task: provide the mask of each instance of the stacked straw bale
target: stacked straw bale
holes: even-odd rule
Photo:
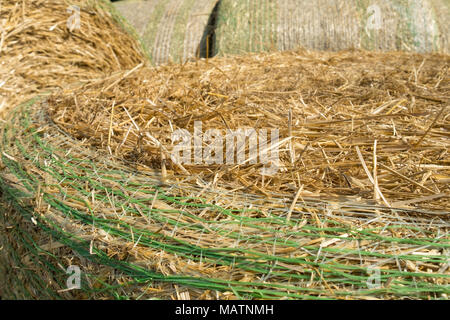
[[[1,134],[2,190],[31,228],[46,230],[47,239],[28,239],[28,245],[41,253],[29,259],[44,261],[47,278],[58,280],[49,288],[64,290],[64,276],[54,274],[68,263],[78,265],[83,269],[82,290],[69,292],[81,298],[150,298],[156,296],[175,299],[300,298],[372,299],[446,299],[449,293],[448,248],[450,165],[448,161],[449,144],[448,75],[449,56],[399,53],[386,54],[357,51],[322,53],[300,51],[227,58],[154,68],[139,67],[78,88],[67,88],[44,100],[35,99],[12,114]],[[193,121],[202,121],[204,128],[233,129],[241,127],[280,128],[280,171],[272,176],[259,176],[259,164],[180,166],[170,161],[172,131],[178,129],[192,130]],[[375,269],[380,283],[373,281]],[[56,290],[56,296],[68,293]]]
[[[299,47],[320,50],[339,50],[351,48],[358,48],[381,51],[402,50],[418,52],[435,52],[448,53],[450,49],[449,44],[449,2],[445,0],[377,0],[373,1],[363,0],[321,0],[317,1],[301,0],[252,0],[246,1],[222,0],[218,9],[216,40],[216,48],[219,55],[236,53],[295,49]]]
[[[209,26],[210,17],[218,0],[172,0],[168,1],[154,0],[127,0],[116,2],[114,5],[123,16],[133,25],[147,50],[151,61],[155,64],[162,64],[170,61],[179,62],[183,62],[201,57],[209,56],[213,53],[208,51],[209,41],[213,41],[207,37],[210,33]]]

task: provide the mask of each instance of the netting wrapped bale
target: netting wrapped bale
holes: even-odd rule
[[[208,55],[213,53],[207,52],[208,39],[206,38],[209,33],[208,28],[209,19],[218,0],[172,0],[168,1],[164,0],[127,0],[113,3],[122,14],[135,28],[142,39],[142,41],[147,50],[152,62],[156,64],[166,63],[170,61],[183,62]]]
[[[439,37],[441,44],[442,51],[448,53],[450,49],[450,39],[448,35],[450,34],[450,24],[448,23],[450,16],[450,0],[434,0],[431,2],[433,6],[436,19],[439,29]]]
[[[81,298],[216,298],[225,299],[248,298],[335,299],[376,298],[446,299],[449,293],[448,250],[449,205],[448,120],[448,79],[445,74],[450,58],[442,55],[384,54],[350,51],[337,54],[298,52],[256,55],[150,68],[140,67],[79,88],[60,91],[44,102],[35,100],[15,111],[3,128],[1,136],[1,190],[28,223],[27,228],[44,230],[48,238],[27,237],[27,245],[38,253],[30,258],[18,257],[24,270],[36,268],[46,275],[41,286],[57,297],[70,295]],[[202,121],[204,128],[231,129],[239,127],[280,128],[280,172],[264,178],[258,175],[258,164],[221,165],[209,164],[176,166],[170,159],[172,130],[185,129],[191,131],[194,121]],[[66,291],[64,269],[69,264],[80,266],[83,272],[82,290]],[[6,229],[12,235],[18,230]]]
[[[121,70],[128,70],[144,62],[142,51],[131,30],[109,4],[102,1],[76,0],[68,2],[55,0],[46,1],[30,0],[21,1],[3,0],[0,4],[1,37],[0,48],[0,119],[7,115],[9,110],[39,94],[45,95],[50,91],[69,86],[76,86],[88,81],[106,77]],[[49,289],[56,283],[63,284],[55,279],[53,275],[58,272],[65,276],[60,266],[65,265],[68,260],[59,260],[54,257],[41,255],[43,247],[36,246],[49,239],[49,234],[29,223],[30,219],[25,219],[7,199],[2,189],[0,193],[0,298],[41,298],[70,297],[71,293],[58,293]],[[56,248],[51,244],[46,248]]]
[[[401,50],[423,52],[449,52],[449,31],[447,22],[450,18],[447,0],[377,0],[373,1],[361,0],[321,0],[317,1],[301,0],[252,0],[246,1],[222,0],[218,9],[216,39],[216,49],[219,54],[231,54],[272,50],[288,50],[300,47],[321,50],[339,50],[351,48],[359,48],[384,51]]]

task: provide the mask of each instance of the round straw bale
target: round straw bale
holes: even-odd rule
[[[140,47],[127,24],[115,11],[108,1],[74,0],[69,2],[56,0],[30,0],[24,1],[2,0],[0,6],[0,117],[8,117],[9,111],[38,94],[46,94],[50,91],[71,86],[77,86],[87,81],[106,77],[118,71],[131,69],[145,61]],[[69,292],[58,292],[67,277],[61,266],[66,264],[65,257],[74,258],[61,243],[56,243],[44,229],[36,227],[30,216],[23,216],[24,211],[9,201],[2,188],[0,197],[0,298],[34,299],[69,298],[77,295]],[[14,185],[14,178],[3,176]],[[27,190],[19,188],[19,193]]]
[[[200,57],[206,56],[207,52],[209,29],[209,21],[217,0],[150,0],[146,1],[142,0],[127,0],[113,3],[119,12],[134,26],[149,54],[151,61],[156,64],[166,63],[170,61],[179,62],[183,62]]]
[[[401,50],[421,52],[449,52],[449,38],[448,21],[449,17],[448,0],[373,0],[320,0],[316,1],[302,0],[249,0],[245,1],[222,0],[218,8],[216,38],[216,49],[219,54],[231,54],[272,50],[288,50],[300,47],[319,50],[339,50],[351,48],[359,48],[384,51]]]
[[[10,270],[8,283],[15,282],[14,296],[66,298],[121,298],[226,299],[369,299],[442,299],[449,293],[448,256],[449,166],[445,156],[448,151],[448,79],[444,76],[450,60],[448,54],[376,53],[352,50],[337,53],[293,52],[258,54],[166,66],[134,68],[85,85],[56,92],[46,100],[37,98],[14,110],[2,128],[0,136],[0,191],[17,213],[1,215],[8,248],[18,242],[31,253],[7,250],[16,267]],[[202,121],[204,129],[233,130],[240,127],[280,128],[279,172],[262,177],[257,164],[219,165],[205,163],[174,165],[165,153],[172,147],[171,133],[179,129],[192,130],[194,121]],[[79,267],[82,273],[81,289],[68,291],[66,270],[70,265]],[[32,230],[45,233],[37,237]]]

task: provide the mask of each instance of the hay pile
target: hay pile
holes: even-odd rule
[[[47,262],[47,273],[58,281],[47,288],[64,290],[63,277],[54,265],[58,260],[83,266],[83,286],[78,297],[111,298],[234,298],[440,299],[448,297],[450,276],[448,270],[449,163],[448,56],[398,53],[378,54],[359,51],[336,53],[292,52],[254,55],[151,68],[139,67],[79,88],[60,91],[44,101],[34,100],[13,114],[2,130],[2,190],[32,227],[42,229],[49,235],[47,239],[28,239],[28,245],[42,253],[33,259]],[[272,176],[261,177],[258,164],[181,166],[171,162],[171,131],[182,128],[192,131],[193,121],[203,121],[203,128],[232,129],[240,127],[280,128],[280,170]],[[367,284],[373,280],[373,268],[378,268],[380,285],[375,288]],[[30,268],[34,265],[22,257],[22,264]]]
[[[85,86],[80,90],[64,92],[49,98],[51,119],[63,130],[87,145],[104,150],[119,158],[159,169],[164,156],[167,178],[186,179],[194,184],[199,180],[215,188],[255,193],[268,196],[295,193],[300,187],[304,195],[333,196],[347,195],[377,200],[387,206],[410,208],[418,207],[441,210],[448,204],[450,171],[448,157],[448,92],[449,88],[448,67],[450,61],[448,56],[393,53],[384,55],[349,51],[339,54],[280,53],[269,55],[231,58],[209,63],[199,62],[190,66],[176,65],[155,69],[143,69],[124,76]],[[223,137],[232,130],[242,128],[267,129],[270,143],[270,129],[279,129],[279,172],[273,175],[263,173],[261,158],[248,161],[249,145],[245,145],[247,161],[226,163],[225,150],[221,158],[223,164],[194,163],[194,151],[191,146],[191,163],[173,163],[171,156],[176,142],[172,142],[172,133],[178,129],[184,129],[193,134],[195,121],[201,121],[203,133],[212,128],[220,131]],[[200,136],[205,151],[207,145],[204,136]],[[226,142],[224,138],[220,148],[226,150]],[[373,175],[377,181],[374,192]],[[363,168],[366,163],[370,172]]]
[[[450,49],[448,20],[450,16],[449,2],[445,0],[376,0],[372,1],[360,0],[320,0],[316,1],[302,0],[251,0],[247,1],[223,0],[219,4],[217,19],[216,43],[217,53],[221,55],[250,52],[296,49],[300,47],[310,49],[335,51],[352,48],[381,51],[400,50],[418,52],[435,52],[448,53]]]
[[[141,49],[137,43],[125,30],[129,30],[121,19],[112,9],[108,1],[76,0],[69,3],[56,0],[43,1],[35,0],[14,1],[10,0],[3,0],[0,7],[1,36],[0,45],[0,114],[4,114],[7,109],[14,107],[36,95],[72,84],[77,84],[90,80],[102,78],[115,71],[126,70],[134,67],[142,61]],[[76,27],[75,11],[68,11],[71,6],[80,8],[80,28]]]

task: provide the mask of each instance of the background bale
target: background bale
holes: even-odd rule
[[[246,1],[222,0],[218,9],[216,39],[217,52],[221,54],[294,49],[298,47],[321,50],[339,50],[353,48],[388,51],[393,50],[402,50],[422,52],[449,52],[449,33],[447,20],[449,19],[448,0],[393,0],[389,1],[379,0],[372,1],[364,0],[320,0],[316,1],[298,0],[279,0],[275,1],[265,0],[260,1],[252,0]]]
[[[168,0],[170,1],[152,0],[145,1],[139,0],[129,0],[127,1],[119,1],[114,3],[119,12],[133,25],[143,42],[153,63],[158,64],[166,63],[170,61],[178,62],[182,62],[206,55],[206,35],[208,27],[208,21],[218,0]]]

